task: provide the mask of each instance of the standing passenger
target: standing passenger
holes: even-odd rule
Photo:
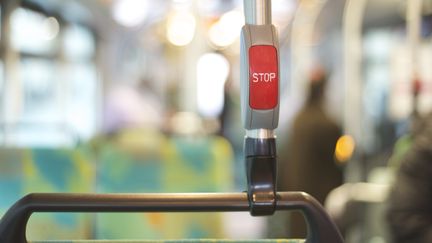
[[[279,190],[299,191],[303,191],[310,194],[323,204],[328,193],[333,189],[342,184],[343,180],[342,170],[336,163],[334,154],[336,143],[341,134],[341,128],[324,112],[324,93],[327,80],[326,73],[322,70],[315,70],[312,75],[310,81],[309,93],[304,106],[296,116],[294,120],[289,139],[286,157],[288,161],[281,161],[279,178],[281,183],[279,186]],[[292,213],[289,221],[290,229],[290,237],[304,237],[306,234],[306,226],[304,219],[300,214]]]

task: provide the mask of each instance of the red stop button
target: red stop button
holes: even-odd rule
[[[275,47],[270,45],[257,45],[249,48],[249,104],[252,109],[266,110],[276,108],[278,101],[278,66],[277,51]]]

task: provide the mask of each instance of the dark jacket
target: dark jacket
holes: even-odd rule
[[[338,125],[331,119],[327,116],[322,108],[319,104],[309,104],[299,112],[294,121],[292,128],[292,132],[287,150],[287,154],[288,160],[282,164],[280,174],[281,190],[300,191],[304,191],[310,194],[323,204],[328,193],[336,187],[342,184],[343,179],[342,170],[336,163],[334,156],[335,147],[337,140],[341,135],[341,131]]]
[[[278,189],[285,191],[303,191],[308,193],[314,197],[323,204],[328,193],[333,189],[342,184],[343,178],[342,170],[336,163],[334,156],[335,147],[337,140],[341,134],[339,126],[329,117],[325,113],[319,102],[310,102],[299,112],[294,120],[292,131],[287,148],[281,152],[281,158],[287,159],[279,162]],[[289,229],[291,238],[300,238],[306,236],[306,225],[302,216],[293,212],[289,218]]]

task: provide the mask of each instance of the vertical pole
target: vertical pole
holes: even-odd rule
[[[363,146],[362,126],[363,116],[363,105],[362,101],[363,89],[362,70],[361,66],[362,62],[362,24],[367,0],[347,0],[344,11],[343,27],[344,43],[344,79],[345,83],[344,112],[344,133],[352,135],[361,151]]]
[[[22,83],[17,66],[19,62],[19,55],[11,48],[11,14],[20,4],[21,0],[13,0],[9,1],[2,1],[1,19],[2,17],[1,25],[1,41],[0,43],[1,57],[3,61],[4,69],[3,79],[4,79],[2,99],[2,112],[1,117],[3,125],[2,131],[3,133],[3,144],[10,142],[10,135],[11,125],[17,122],[17,117],[22,106]]]
[[[407,37],[408,45],[410,56],[409,58],[411,66],[409,70],[409,82],[411,82],[412,109],[411,113],[413,117],[414,121],[421,115],[420,105],[419,103],[420,101],[421,75],[419,72],[419,61],[420,57],[419,53],[421,45],[420,46],[421,30],[421,24],[422,6],[423,0],[411,0],[407,2],[407,8],[406,17],[407,21],[406,25],[407,31]]]
[[[245,20],[246,24],[257,25],[267,25],[271,24],[272,19],[271,12],[271,0],[244,0],[244,6]]]
[[[407,13],[406,11],[407,23],[408,41],[411,57],[410,55],[412,67],[410,77],[414,78],[418,70],[418,57],[419,59],[418,53],[420,41],[421,32],[421,20],[422,0],[411,0],[407,2]]]

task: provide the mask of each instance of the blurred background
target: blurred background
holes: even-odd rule
[[[0,8],[0,216],[21,196],[31,192],[78,192],[97,193],[120,192],[224,192],[244,190],[246,182],[242,148],[245,133],[240,121],[240,31],[244,21],[242,0],[1,0]],[[278,29],[280,48],[280,124],[277,131],[279,152],[290,146],[293,121],[308,99],[309,87],[318,69],[326,74],[326,87],[322,107],[328,117],[341,128],[340,138],[333,148],[336,163],[343,175],[343,184],[333,190],[323,203],[341,228],[347,242],[390,242],[386,218],[386,199],[398,166],[388,162],[404,151],[403,137],[409,134],[413,119],[430,113],[432,105],[432,0],[272,0],[273,23]],[[30,240],[58,239],[177,238],[253,238],[280,237],[277,218],[251,218],[247,213],[233,214],[150,214],[39,214],[32,216],[27,234]],[[278,164],[291,163],[289,155],[281,152]],[[306,179],[320,183],[314,176]]]

